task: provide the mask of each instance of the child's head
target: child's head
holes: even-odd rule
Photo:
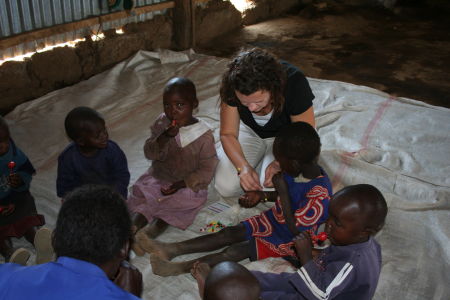
[[[163,98],[164,111],[167,117],[171,120],[176,120],[180,127],[191,123],[193,109],[198,106],[198,100],[196,94],[196,89],[194,83],[190,80],[186,78],[179,77],[175,77],[168,81],[164,89]]]
[[[130,237],[131,220],[124,200],[121,195],[107,186],[93,185],[86,185],[74,190],[64,197],[64,202],[59,212],[56,225],[53,236],[53,245],[55,252],[58,257],[65,256],[87,261],[99,265],[103,264],[116,258],[123,250]]]
[[[0,156],[1,156],[7,153],[9,149],[9,140],[10,138],[9,127],[4,118],[0,116]]]
[[[254,300],[259,299],[260,291],[259,283],[255,276],[247,269],[238,263],[232,262],[223,262],[212,268],[205,281],[204,296],[205,300],[211,299],[220,300]]]
[[[376,234],[383,226],[387,213],[388,208],[385,199],[379,190],[373,186],[368,184],[360,184],[346,187],[334,194],[330,202],[329,209],[329,218],[327,221],[326,229],[330,240],[332,244],[341,246],[364,242],[372,235]]]
[[[286,125],[280,129],[273,143],[273,153],[275,158],[280,164],[282,170],[292,176],[296,177],[301,173],[305,166],[317,163],[317,160],[320,153],[321,144],[319,135],[316,131],[310,124],[303,122],[297,122]]]
[[[101,149],[107,147],[108,135],[103,117],[96,111],[88,107],[77,107],[69,112],[65,119],[65,128],[67,136],[77,144],[82,147]]]

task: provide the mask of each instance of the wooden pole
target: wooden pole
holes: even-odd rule
[[[192,0],[175,0],[175,7],[173,11],[174,12],[173,23],[174,40],[176,48],[179,50],[183,50],[188,49],[192,46],[192,34],[193,30],[192,13],[193,3],[192,5]]]

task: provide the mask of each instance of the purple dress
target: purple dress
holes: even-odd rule
[[[201,120],[194,124],[180,128],[178,135],[167,142],[164,146],[160,148],[157,139],[165,130],[171,121],[162,113],[151,127],[151,137],[145,142],[144,151],[146,158],[153,161],[151,167],[134,184],[127,202],[130,211],[139,213],[145,216],[149,223],[156,217],[171,225],[184,230],[193,222],[195,217],[207,199],[207,188],[213,177],[218,162],[212,133],[208,126]],[[161,187],[165,187],[183,179],[188,187],[178,190],[175,194],[164,196],[161,192]]]

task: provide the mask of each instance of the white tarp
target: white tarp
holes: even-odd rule
[[[403,98],[395,98],[374,89],[340,82],[309,79],[316,98],[314,102],[318,130],[323,143],[321,163],[332,179],[335,191],[346,185],[361,183],[374,184],[384,193],[390,209],[385,227],[376,237],[383,248],[383,267],[375,299],[449,299],[450,267],[450,213],[450,110]],[[111,139],[117,142],[127,155],[132,183],[148,168],[149,163],[144,157],[142,147],[149,134],[149,127],[162,111],[162,92],[164,84],[173,76],[188,76],[196,85],[200,104],[197,116],[210,123],[218,142],[218,91],[222,74],[229,60],[189,53],[165,52],[140,52],[110,70],[70,87],[55,91],[38,99],[21,105],[6,116],[14,140],[29,157],[38,172],[32,183],[32,192],[36,199],[38,210],[45,215],[48,227],[53,229],[60,204],[55,192],[57,157],[68,143],[64,130],[63,121],[68,111],[77,106],[89,106],[101,112],[105,118]],[[199,299],[195,281],[189,274],[164,278],[153,275],[147,255],[131,259],[144,274],[144,299]],[[234,223],[265,208],[263,205],[247,210],[237,207],[235,199],[222,199],[210,188],[208,205],[218,202],[231,207],[218,214],[207,206],[202,210],[191,227],[184,231],[171,228],[159,238],[163,241],[176,241],[200,235],[199,229],[211,221],[219,220],[226,224]],[[248,268],[277,272],[294,270],[280,258],[256,262],[243,262]],[[29,245],[22,240],[14,240],[16,245]],[[174,260],[185,260],[196,256],[188,255]]]

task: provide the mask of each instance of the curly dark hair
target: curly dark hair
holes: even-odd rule
[[[273,152],[275,157],[282,157],[299,162],[299,163],[304,164],[314,162],[319,156],[321,148],[321,143],[320,138],[316,130],[309,124],[305,122],[296,122],[294,123],[288,124],[282,127],[275,138],[273,145]]]
[[[80,106],[73,109],[68,113],[65,119],[64,123],[67,136],[72,140],[75,141],[81,137],[83,132],[89,131],[93,123],[100,122],[104,124],[105,122],[103,118],[100,113],[93,109],[92,108]]]
[[[65,256],[87,261],[98,265],[105,263],[113,259],[120,251],[130,237],[131,219],[125,202],[121,195],[107,186],[97,185],[86,185],[74,190],[65,196],[63,204],[59,212],[55,229],[53,235],[53,245],[55,252],[58,257]]]
[[[228,65],[228,69],[223,75],[220,90],[221,101],[228,104],[238,104],[239,100],[235,94],[235,90],[245,95],[249,95],[257,91],[262,90],[270,92],[272,104],[275,112],[280,112],[284,104],[284,88],[287,76],[285,70],[277,58],[264,50],[257,48],[253,48],[248,50],[241,50]]]

